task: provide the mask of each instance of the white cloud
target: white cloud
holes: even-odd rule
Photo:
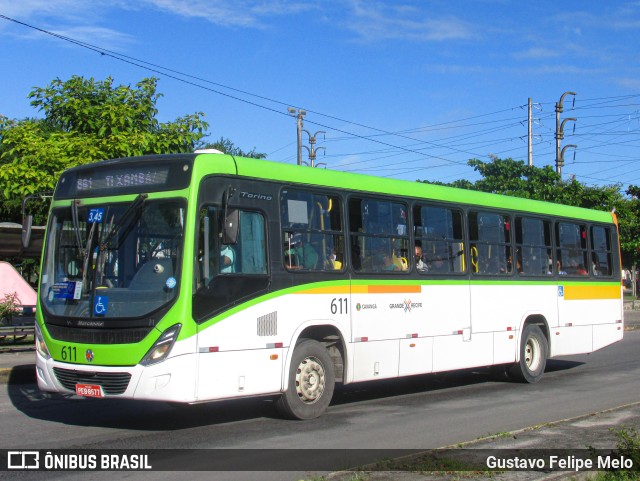
[[[89,2],[82,0],[22,0],[18,1],[0,0],[0,12],[9,17],[35,26],[62,36],[69,37],[82,42],[108,45],[115,50],[122,48],[133,42],[133,37],[109,27],[100,26],[104,21],[106,10],[118,5],[116,1],[103,1],[97,0]],[[46,35],[34,29],[14,29],[10,33],[23,39],[42,40]],[[0,23],[0,28],[7,30],[10,25],[7,21]]]
[[[306,2],[282,0],[265,2],[260,0],[220,0],[216,1],[200,0],[145,0],[145,3],[162,11],[186,17],[203,19],[218,25],[246,27],[262,27],[266,25],[266,18],[276,16],[285,16],[310,10],[316,8],[312,2]]]
[[[351,15],[344,22],[345,27],[357,33],[362,40],[371,41],[393,39],[407,39],[417,41],[467,40],[477,36],[474,27],[469,23],[454,16],[447,15],[441,16],[432,15],[423,8],[416,7],[409,5],[400,5],[371,1],[351,0]]]
[[[640,78],[632,78],[628,77],[626,78],[614,78],[614,82],[620,86],[630,90],[631,91],[640,91]]]

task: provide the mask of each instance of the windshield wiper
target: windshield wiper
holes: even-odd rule
[[[100,250],[104,250],[112,238],[124,227],[130,228],[141,213],[143,205],[149,194],[139,194],[136,198],[123,214],[117,223],[113,224],[113,219],[110,225],[109,231],[104,235],[104,239],[100,241]]]
[[[95,230],[96,223],[93,223],[88,236],[87,237],[87,243],[84,251],[80,250],[83,254],[83,259],[82,282],[82,295],[86,294],[88,291],[87,279],[88,275],[90,254],[91,250],[91,246]]]
[[[142,213],[143,206],[149,194],[139,194],[136,198],[122,215],[118,221],[114,225],[114,217],[112,217],[108,228],[103,229],[102,236],[98,244],[99,248],[95,274],[96,286],[102,283],[102,279],[104,272],[104,266],[107,258],[106,251],[110,241],[123,229],[127,232],[130,230]],[[122,238],[127,237],[124,234]]]
[[[84,255],[83,248],[80,234],[80,230],[78,212],[78,207],[80,202],[77,200],[72,200],[71,206],[72,222],[76,239],[77,247],[81,257],[85,256]]]

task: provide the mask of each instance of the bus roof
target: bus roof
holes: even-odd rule
[[[544,215],[549,215],[607,223],[613,223],[613,218],[610,212],[594,210],[534,200],[417,182],[392,179],[280,163],[259,159],[246,158],[215,154],[202,154],[198,157],[207,156],[205,162],[218,164],[221,171],[228,172],[230,165],[219,165],[235,161],[237,174],[244,177],[264,179],[312,186],[327,187],[357,191],[365,193],[377,193],[395,195],[410,198],[421,198],[453,203],[498,208],[508,208],[512,210]]]
[[[365,193],[394,195],[408,198],[427,199],[451,203],[501,209],[506,207],[510,210],[542,215],[551,215],[561,217],[606,223],[614,223],[613,216],[610,212],[582,208],[553,203],[425,183],[400,180],[287,164],[260,159],[236,157],[219,153],[197,153],[190,154],[155,155],[108,160],[74,167],[63,174],[96,169],[125,167],[125,163],[149,164],[157,165],[165,162],[172,165],[195,159],[194,164],[194,174],[202,176],[214,173],[233,174],[249,178],[270,180],[302,185],[343,189]]]

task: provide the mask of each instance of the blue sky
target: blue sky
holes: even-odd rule
[[[0,14],[36,27],[164,68],[159,74],[0,18],[0,114],[13,119],[42,115],[30,106],[27,96],[34,86],[44,87],[56,78],[67,79],[74,75],[102,79],[112,75],[116,84],[135,84],[144,77],[159,76],[159,119],[166,122],[193,112],[204,112],[213,141],[224,135],[245,150],[265,152],[272,161],[296,163],[296,126],[286,107],[307,109],[304,127],[312,134],[321,130],[317,162],[326,163],[327,168],[412,180],[425,179],[449,182],[461,178],[477,180],[480,176],[465,164],[470,157],[488,161],[491,155],[527,161],[527,99],[534,100],[533,165],[555,165],[555,104],[564,92],[577,92],[565,97],[562,119],[576,117],[577,122],[566,121],[563,145],[576,144],[565,152],[564,178],[574,175],[587,185],[640,184],[640,1],[590,2],[569,0],[528,2],[503,0],[434,1],[194,0],[0,0]]]

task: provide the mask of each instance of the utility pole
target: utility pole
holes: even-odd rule
[[[567,121],[576,121],[576,118],[567,118],[561,124],[560,119],[560,115],[563,111],[563,104],[564,98],[568,95],[572,95],[575,97],[576,93],[568,91],[563,93],[559,101],[555,104],[556,120],[556,131],[555,135],[556,143],[556,171],[561,177],[562,173],[562,168],[564,164],[563,157],[564,149],[561,151],[560,145],[561,141],[564,137],[564,126]],[[573,145],[574,148],[578,146]]]
[[[309,131],[308,132],[305,128],[304,132],[306,132],[309,138],[310,147],[303,146],[307,151],[309,155],[309,163],[304,163],[312,167],[315,167],[323,164],[315,164],[316,155],[318,150],[322,149],[326,151],[326,147],[321,147],[315,148],[316,139],[318,134],[325,134],[325,131],[318,131],[312,136]]]
[[[532,98],[528,98],[528,165],[533,167],[533,145],[532,124],[533,121],[532,116]]]
[[[306,111],[301,109],[296,109],[290,106],[288,109],[289,114],[293,116],[297,119],[297,165],[302,165],[302,141],[303,119],[306,114]]]

